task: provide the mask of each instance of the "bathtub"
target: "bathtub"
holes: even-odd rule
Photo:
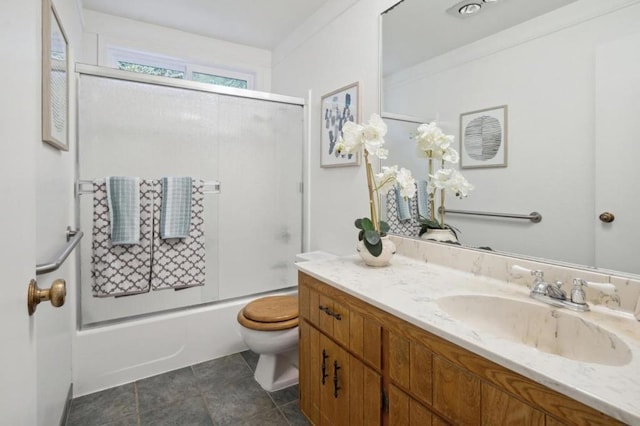
[[[198,363],[236,353],[247,349],[240,335],[236,317],[239,310],[249,302],[265,294],[261,294],[179,311],[151,316],[140,319],[78,331],[74,335],[72,370],[74,397],[84,395]],[[269,294],[296,294],[295,287]]]

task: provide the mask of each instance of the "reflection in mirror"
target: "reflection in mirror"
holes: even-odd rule
[[[435,120],[445,133],[455,135],[454,147],[460,152],[461,118],[470,112],[507,105],[508,113],[506,167],[463,168],[462,173],[477,188],[462,201],[449,196],[446,209],[523,215],[539,211],[544,219],[538,223],[527,220],[448,213],[446,221],[461,230],[460,243],[474,247],[484,246],[500,251],[636,274],[640,274],[640,263],[635,259],[640,250],[640,224],[637,220],[640,203],[634,185],[640,181],[640,169],[633,163],[640,154],[640,144],[634,143],[634,136],[640,132],[640,121],[636,118],[640,96],[640,0],[505,0],[483,5],[480,13],[464,18],[455,15],[456,0],[405,0],[386,12],[382,19],[382,111],[390,130],[386,139],[391,155],[386,163],[409,167],[416,178],[427,178],[426,160],[417,156],[413,138],[419,123]],[[607,223],[598,218],[604,212],[612,212],[616,220]]]

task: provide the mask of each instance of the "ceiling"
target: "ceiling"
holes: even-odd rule
[[[470,3],[457,0],[405,0],[383,15],[382,33],[382,46],[384,58],[383,67],[383,75],[385,76],[425,61],[453,49],[467,44],[549,12],[571,3],[576,0],[500,0],[494,3],[484,3],[480,0],[473,0],[474,3],[483,3],[481,11],[475,15],[461,19],[457,13],[447,13],[447,9],[457,10],[461,4]]]
[[[95,11],[167,27],[214,38],[264,49],[272,50],[307,18],[330,0],[159,0],[80,0],[84,8]]]

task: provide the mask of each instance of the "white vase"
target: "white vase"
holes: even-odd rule
[[[383,246],[382,253],[378,256],[373,256],[368,250],[365,246],[363,241],[358,241],[357,250],[360,256],[365,262],[368,266],[380,267],[389,265],[390,261],[392,257],[396,251],[396,245],[386,236],[381,238]]]
[[[442,242],[446,242],[455,243],[459,241],[451,229],[427,229],[426,233],[421,235],[421,239]]]

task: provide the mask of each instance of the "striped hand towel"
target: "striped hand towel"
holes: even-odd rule
[[[423,180],[418,180],[417,185],[417,194],[418,214],[418,218],[428,218],[430,217],[428,197],[428,185],[427,181]]]
[[[189,235],[191,214],[192,198],[192,177],[164,177],[161,179],[162,189],[162,205],[160,221],[160,236],[163,239],[178,238],[187,238]]]
[[[112,176],[106,178],[106,189],[111,227],[111,242],[115,245],[119,245],[138,244],[140,240],[140,178],[136,177],[130,177]]]
[[[410,201],[402,197],[399,185],[396,184],[395,189],[397,216],[398,220],[402,222],[410,220],[411,218]]]

